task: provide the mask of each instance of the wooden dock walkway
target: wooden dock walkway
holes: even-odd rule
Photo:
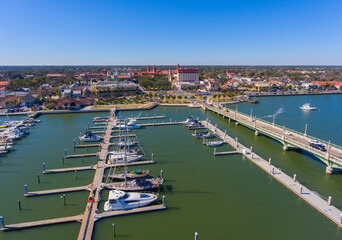
[[[96,169],[96,165],[92,165],[90,166],[77,167],[69,168],[52,169],[47,170],[43,170],[43,173],[46,174],[54,173],[71,172],[79,171],[90,170],[94,170]]]
[[[88,186],[73,187],[67,188],[56,189],[48,190],[38,191],[32,192],[28,192],[23,195],[26,197],[39,196],[43,195],[47,195],[61,193],[71,192],[82,191],[89,190],[90,188],[89,184]]]
[[[150,126],[162,126],[166,125],[164,126],[169,125],[179,125],[184,123],[182,122],[161,122],[157,123],[152,123],[138,124],[143,127]]]
[[[20,229],[36,227],[48,225],[65,223],[72,222],[81,222],[83,217],[83,215],[79,215],[75,216],[59,218],[44,220],[30,222],[22,223],[15,224],[5,225],[5,228],[1,228],[0,230],[4,231],[15,230],[20,230]]]
[[[203,120],[202,124],[208,127],[209,130],[217,134],[218,137],[225,141],[238,151],[239,151],[248,159],[282,184],[315,209],[324,215],[333,222],[342,228],[342,211],[334,206],[328,203],[328,201],[324,199],[320,196],[314,192],[304,186],[294,178],[292,178],[271,164],[271,160],[267,161],[258,155],[251,151],[251,149],[244,146],[235,139],[232,138],[224,132],[211,124]]]
[[[68,155],[64,156],[65,159],[72,158],[78,158],[89,157],[93,157],[98,155],[98,153],[87,153],[89,154],[84,154]]]
[[[98,147],[101,145],[99,144],[80,144],[82,145],[77,145],[73,147],[76,148],[83,148],[94,147]]]
[[[159,205],[154,205],[138,208],[127,210],[117,211],[113,211],[100,213],[95,215],[95,218],[96,220],[107,217],[112,217],[116,216],[133,214],[138,213],[154,211],[167,209],[166,208],[166,206],[162,204],[157,204]]]

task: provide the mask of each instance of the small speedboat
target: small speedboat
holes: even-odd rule
[[[126,175],[126,179],[133,179],[144,178],[148,177],[148,176],[151,171],[152,170],[143,170],[137,169],[133,171],[128,171],[127,174],[124,170],[124,172],[120,172],[109,175],[106,176],[109,178],[122,180],[125,179],[125,175]]]
[[[94,135],[91,131],[87,131],[83,136],[79,136],[79,141],[82,142],[97,142],[101,141],[101,138],[98,136]]]
[[[125,159],[127,162],[127,163],[136,161],[141,159],[142,157],[143,159],[143,155],[131,154],[126,154],[126,157],[125,154],[120,154],[122,155],[109,155],[108,159],[108,163],[111,164],[121,163],[125,163]]]
[[[110,189],[114,189],[124,191],[147,191],[151,190],[156,189],[160,186],[159,185],[164,183],[164,180],[160,178],[156,178],[148,179],[143,178],[141,179],[137,179],[123,182],[119,182],[107,184],[106,183],[105,188]]]
[[[128,192],[126,192],[118,190],[113,190],[109,192],[109,194],[108,201],[105,202],[104,207],[104,211],[108,211],[127,210],[142,207],[143,207],[157,200],[158,196],[154,194]]]
[[[212,133],[208,131],[204,132],[196,132],[193,134],[191,135],[193,136],[200,139],[205,139],[215,137],[215,134]]]
[[[317,110],[317,107],[312,107],[311,108],[310,103],[306,103],[300,107],[298,108],[301,108],[303,110],[307,110],[312,111]]]
[[[203,138],[203,144],[211,147],[214,147],[222,145],[224,142],[225,141],[214,141],[206,142]]]

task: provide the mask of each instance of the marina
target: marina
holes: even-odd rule
[[[182,124],[175,124],[177,125],[172,125],[166,126],[162,128],[149,128],[147,132],[147,130],[139,130],[139,137],[140,139],[144,144],[145,145],[147,144],[147,148],[146,146],[144,147],[144,151],[147,151],[147,155],[150,155],[151,153],[151,149],[154,153],[155,151],[155,156],[157,156],[158,160],[158,164],[156,165],[157,169],[160,168],[167,169],[168,180],[169,179],[177,179],[177,180],[182,182],[182,178],[183,178],[180,173],[177,173],[175,176],[175,169],[179,169],[180,164],[181,163],[177,162],[177,159],[171,160],[173,158],[166,158],[166,156],[163,156],[162,152],[166,150],[166,145],[171,144],[170,143],[170,141],[174,141],[180,137],[181,135],[183,139],[184,139],[188,138],[189,140],[192,139],[194,140],[189,142],[189,143],[184,146],[186,148],[190,148],[197,149],[198,152],[203,155],[203,157],[199,157],[199,155],[198,155],[192,156],[188,155],[187,151],[184,152],[184,156],[181,157],[182,160],[183,158],[184,163],[182,163],[181,167],[186,169],[181,169],[181,173],[186,173],[183,171],[187,171],[191,170],[188,168],[192,168],[195,161],[191,160],[189,161],[191,162],[186,162],[190,160],[186,160],[185,162],[185,159],[194,159],[195,156],[196,156],[197,161],[196,161],[199,166],[198,170],[199,172],[194,174],[190,180],[189,185],[190,183],[192,187],[192,190],[186,187],[185,188],[180,186],[177,182],[172,182],[174,189],[172,192],[169,192],[169,191],[170,185],[168,184],[163,188],[161,189],[162,193],[163,191],[167,193],[168,205],[171,206],[175,206],[175,203],[177,206],[182,206],[182,208],[181,212],[187,211],[185,210],[188,209],[195,209],[189,204],[193,203],[192,204],[195,202],[189,200],[194,200],[196,199],[196,195],[199,196],[205,197],[209,197],[210,196],[206,193],[204,192],[206,191],[210,192],[210,185],[206,184],[208,185],[204,184],[203,186],[199,187],[199,185],[196,185],[195,181],[200,182],[201,182],[202,185],[204,181],[200,180],[199,175],[204,174],[208,174],[215,179],[219,181],[219,178],[213,177],[212,173],[211,172],[213,171],[220,174],[220,176],[223,172],[216,168],[228,169],[232,169],[230,170],[225,170],[230,172],[229,173],[230,176],[225,176],[224,179],[228,179],[224,182],[229,182],[229,185],[233,184],[234,185],[238,186],[239,184],[238,182],[234,183],[233,182],[228,180],[229,179],[234,177],[236,178],[237,177],[232,171],[232,170],[240,167],[236,167],[242,164],[242,165],[244,169],[244,171],[246,171],[246,167],[249,169],[253,170],[253,172],[249,172],[251,171],[249,170],[247,170],[248,174],[252,174],[250,175],[244,175],[242,178],[242,179],[247,177],[247,178],[252,180],[252,179],[256,177],[256,180],[262,178],[263,180],[263,177],[261,176],[266,175],[263,173],[264,174],[259,174],[257,169],[257,172],[256,169],[250,166],[243,161],[241,163],[241,156],[245,156],[242,158],[246,158],[250,154],[245,154],[243,153],[243,149],[240,149],[240,153],[239,151],[238,154],[227,154],[225,157],[224,155],[220,156],[216,155],[217,159],[213,162],[213,161],[209,159],[213,158],[213,151],[215,151],[215,147],[209,147],[202,144],[202,139],[197,139],[197,140],[188,133],[190,132],[185,130],[187,129],[182,126],[178,126]],[[75,164],[70,161],[69,162],[65,162],[65,166],[62,166],[65,168],[59,169],[62,171],[63,173],[63,169],[68,170],[62,175],[70,179],[70,177],[73,179],[75,179],[75,169],[77,172],[77,182],[81,183],[77,185],[82,186],[87,186],[89,183],[89,177],[88,177],[85,179],[84,180],[84,177],[85,175],[80,172],[87,172],[93,173],[95,172],[89,171],[82,171],[82,167],[85,170],[94,170],[97,166],[96,161],[97,163],[96,155],[94,156],[92,156],[85,158],[84,162],[85,161],[82,165],[85,164],[85,166],[77,166],[78,164],[81,165],[81,163],[78,162],[76,163]],[[102,229],[105,227],[106,229],[109,228],[109,230],[112,230],[111,225],[113,221],[112,219],[108,218],[110,216],[117,216],[121,215],[119,213],[111,212],[105,212],[101,213],[101,206],[99,206],[100,213],[97,213],[95,216],[94,221],[96,221],[96,225],[95,230],[92,234],[92,235],[94,239],[98,239],[100,237],[105,235],[106,233],[108,237],[110,234],[111,233],[107,231],[107,233],[105,229]],[[161,229],[156,232],[157,233],[152,233],[152,239],[157,239],[155,234],[162,231],[167,231],[161,224],[163,223],[157,223],[156,219],[161,219],[161,221],[166,221],[166,218],[171,218],[172,220],[173,216],[171,216],[177,212],[181,210],[175,210],[171,208],[167,208],[170,209],[160,214],[149,214],[140,216],[139,214],[130,217],[126,216],[130,219],[130,224],[139,224],[139,223],[142,217],[143,218],[147,217],[147,219],[151,219],[151,224],[152,222]],[[301,212],[304,210],[306,213],[300,216],[295,216],[299,219],[295,220],[291,220],[289,219],[285,220],[287,224],[292,224],[289,222],[293,221],[298,223],[300,220],[301,219],[307,218],[309,215],[312,220],[306,220],[309,221],[313,224],[314,219],[320,219],[319,223],[321,224],[321,227],[325,228],[329,226],[329,223],[325,223],[324,218],[317,216],[314,214],[312,209],[311,208],[307,209],[305,207],[303,208],[302,204],[299,204],[299,206],[293,206],[291,203],[291,207],[295,209],[292,211],[293,210],[289,211],[293,213],[296,211],[300,211]],[[288,193],[281,191],[279,192],[283,187],[278,188],[276,184],[275,186],[273,182],[272,185],[272,194],[267,197],[271,198],[273,203],[271,205],[274,206],[272,207],[277,206],[276,202],[282,201],[291,202],[289,203],[293,202],[292,197],[288,198]],[[300,173],[296,175],[298,176],[296,182],[293,182],[293,177],[291,177],[287,176],[293,185],[294,184],[298,184],[294,186],[294,190],[295,189],[299,188],[298,193],[300,189],[300,186],[302,186],[302,194],[305,198],[308,195],[310,195],[310,198],[312,198],[319,195],[317,195],[308,189],[312,189],[311,187],[307,187],[307,184],[301,182],[301,175]],[[127,227],[125,227],[124,220],[119,219],[115,219],[115,225],[117,226],[118,230],[124,234],[129,232],[135,236],[137,236],[134,234],[138,234],[144,238],[147,237],[145,232],[143,231],[139,231],[138,229],[134,229],[133,232]],[[333,212],[334,210],[334,206],[337,205],[338,205],[339,200],[337,196],[336,198],[333,194],[331,206],[325,207],[327,205],[328,201],[327,200],[329,199],[321,198],[322,199],[321,201],[317,201],[317,203],[319,207],[317,208],[323,209],[323,211]],[[166,140],[166,138],[163,138],[166,144],[164,147],[162,143],[160,146],[160,149],[157,150],[155,149],[152,150],[149,146],[149,145],[153,145],[160,141],[161,140],[158,141],[155,139],[154,138],[158,138],[158,136],[162,136],[166,133],[169,139],[170,140]],[[54,227],[52,224],[48,229],[43,230],[45,229],[38,230],[41,231],[50,231],[54,229],[63,228],[78,228],[79,230],[79,225],[77,224],[73,225],[73,224],[63,224],[59,224]],[[223,125],[222,118],[219,118],[214,115],[211,115],[211,113],[209,113],[209,118],[213,120],[211,121],[216,123],[212,125],[214,125],[217,123],[217,134],[219,137],[220,133],[219,135],[218,133],[224,132],[218,129],[222,129],[222,123]],[[229,152],[236,151],[235,149],[231,150],[229,149],[231,148],[227,147],[227,143],[225,143],[222,145],[217,147],[216,152],[217,153],[227,153]],[[87,192],[82,190],[71,193],[73,192],[67,193],[67,200],[68,198],[66,208],[68,208],[68,202],[72,201],[73,198],[71,194],[77,196],[78,192],[81,194],[83,191],[85,195]],[[236,207],[234,203],[235,200],[236,202],[236,199],[233,195],[232,197],[234,198],[229,197],[230,201],[229,199],[230,204],[234,204],[231,206],[227,206],[223,209],[221,210],[226,211],[225,208],[229,208],[231,212],[235,212],[230,208],[234,208],[234,206]],[[181,197],[179,196],[184,195],[184,192],[191,192],[191,195],[188,194],[186,195],[188,200],[185,199],[181,205],[180,205],[180,201],[175,198],[175,196]],[[276,162],[276,160],[273,160],[277,158],[273,156],[272,159],[272,163],[271,165],[274,166],[274,175],[276,175],[276,176],[280,175],[279,167],[276,167],[273,162]],[[207,224],[207,228],[201,228],[204,229],[208,229],[203,231],[202,230],[201,236],[205,236],[207,235],[206,232],[209,233],[209,232],[212,233],[213,231],[213,227],[208,225]],[[153,211],[152,209],[156,208],[157,209],[164,209],[163,206],[163,204],[158,204],[156,205],[148,206],[147,209],[149,208],[148,212],[149,211]],[[12,225],[7,223],[15,222],[21,222],[19,221],[15,221],[11,220],[11,217],[4,214],[4,215],[6,218],[6,223],[5,227],[7,228]],[[93,153],[88,153],[84,152],[87,151],[86,148],[78,148],[78,150],[76,150],[81,152],[73,155],[91,154],[95,154]],[[247,205],[250,204],[254,204],[251,202],[248,201],[247,198],[243,198],[241,195],[241,199],[239,201]],[[67,213],[67,215],[81,216],[78,213],[83,212],[79,207],[77,212],[75,212]],[[36,189],[38,190],[34,192],[44,191],[46,190],[41,190],[39,188],[35,187],[33,187],[37,184],[32,184],[30,183],[28,184],[30,189]],[[42,216],[41,218],[44,219],[50,219],[50,217],[52,221],[61,217],[58,216],[55,216],[47,217]],[[205,114],[204,116],[200,109],[197,109],[193,112],[199,114],[199,116],[202,116],[202,119],[205,118]],[[186,114],[178,118],[180,119],[175,119],[175,121],[180,122],[186,118],[183,116],[190,115],[189,113],[184,113]],[[32,227],[28,227],[26,231],[25,229],[25,232],[37,232],[37,229],[40,229],[38,228],[32,228],[32,230],[27,230],[31,228]],[[56,164],[53,164],[48,162],[46,165],[55,168],[55,170],[60,170],[57,168],[54,167],[56,167]],[[267,224],[268,218],[271,216],[266,214],[266,216],[262,218],[264,222],[266,222]],[[254,153],[255,154],[253,157],[255,161],[257,161],[257,157],[260,157],[260,154]],[[233,145],[229,145],[234,148],[234,144],[235,137],[232,137],[232,140],[229,140]],[[73,137],[70,137],[69,140],[69,144],[65,146],[67,147],[66,148],[70,148],[72,141],[70,143],[70,139],[73,139]],[[206,172],[204,172],[199,168],[206,166],[207,166],[206,168]],[[306,231],[306,225],[302,225],[302,230],[303,232]],[[138,212],[143,212],[143,208],[141,208],[139,209],[134,210]],[[172,239],[176,234],[171,234],[170,238],[167,237],[166,239]],[[209,216],[214,216],[209,214],[207,210],[204,210],[205,214]],[[105,164],[104,167],[108,169],[114,166],[109,166]],[[60,188],[51,188],[56,190],[60,189],[63,189],[63,187],[61,184]],[[35,168],[40,169],[41,169],[41,163],[42,165],[41,161],[40,164]],[[50,171],[54,171],[54,169],[45,170],[47,174]],[[258,183],[256,186],[262,193],[262,186],[260,186],[261,188],[259,189]],[[46,180],[45,178],[41,178],[42,183],[46,182]],[[215,186],[214,189],[211,191],[217,192],[218,189]],[[214,133],[214,129],[209,126],[210,128],[209,130]],[[258,147],[257,146],[253,146],[254,149],[255,147],[254,151],[257,151]],[[45,198],[49,196],[51,196],[51,198],[54,194],[47,194]],[[200,228],[196,227],[196,229],[197,230],[193,230],[191,235],[193,235],[193,232],[198,230]],[[62,146],[59,150],[59,152],[65,148],[64,146]],[[198,193],[195,192],[199,189],[202,189],[202,191]],[[212,169],[208,169],[208,168],[207,163],[208,165],[209,163]],[[37,200],[38,202],[43,201],[47,201],[45,200],[39,200],[39,198],[37,198]],[[290,195],[294,195],[300,197],[298,194],[294,194],[290,193]],[[254,201],[259,198],[260,197],[256,196],[254,198]],[[215,236],[219,236],[221,234],[217,233],[213,235]],[[242,142],[245,141],[242,137],[241,140],[238,141]],[[131,214],[129,213],[121,212],[124,214],[129,215]],[[88,179],[88,182],[87,180],[83,185],[82,182],[87,179]],[[102,220],[97,223],[98,222],[96,220],[104,218]],[[108,199],[105,196],[100,198],[104,199]],[[303,199],[305,201],[313,201],[312,199],[307,200]],[[27,203],[24,202],[23,208],[24,206],[24,209]],[[214,209],[213,208],[209,208],[209,210],[214,211]],[[269,174],[266,174],[267,175],[273,178],[275,178]],[[268,201],[267,200],[267,205],[270,205],[270,202]],[[242,145],[243,143],[240,143],[242,146],[248,146],[248,143],[247,145]],[[186,228],[190,227],[191,224],[185,224],[189,227]],[[228,123],[228,119],[224,119],[226,120],[224,121]],[[252,210],[249,214],[254,214]],[[335,239],[334,238],[331,234],[331,239]],[[78,222],[73,220],[69,222]],[[59,196],[56,196],[56,198],[60,199]],[[165,108],[161,111],[165,112]],[[246,149],[246,150],[250,151],[250,148]],[[263,208],[263,204],[261,204],[261,208]],[[232,230],[229,230],[234,232],[234,230],[229,227]],[[247,191],[246,193],[246,197],[248,196]],[[174,132],[172,135],[170,131]],[[179,146],[181,145],[175,145],[175,147]],[[60,204],[62,208],[63,205],[64,204]],[[182,231],[182,236],[184,233],[182,229]],[[192,132],[196,131],[194,130],[190,131]],[[300,153],[294,153],[298,155]],[[141,160],[142,163],[145,160]],[[167,163],[167,161],[170,161],[170,163]],[[266,161],[266,164],[268,164],[268,161]],[[256,176],[255,174],[255,170],[257,174]],[[68,175],[68,172],[70,172],[70,175]],[[88,174],[86,173],[86,176],[89,176]],[[17,231],[13,231],[14,234]],[[203,124],[205,126],[206,126],[204,122]],[[161,132],[159,133],[157,135],[157,132]],[[59,159],[60,159],[60,153],[59,155]],[[59,160],[58,163],[61,164]],[[287,199],[285,200],[280,200],[282,199]],[[105,231],[103,232],[98,232],[100,231]],[[228,135],[231,136],[231,133]],[[149,136],[147,139],[146,136]],[[46,185],[43,189],[45,188],[46,189]],[[235,129],[235,125],[234,123],[234,127]],[[265,155],[264,153],[264,157],[265,159]],[[122,167],[123,167],[122,163],[121,166]],[[270,168],[271,170],[272,172],[272,168]],[[188,110],[184,111],[187,112]],[[195,145],[194,142],[192,141],[195,141]],[[140,161],[136,162],[139,163]],[[161,166],[157,166],[160,165],[161,163]],[[230,222],[229,218],[228,221]],[[322,230],[321,228],[320,233]],[[75,235],[74,237],[71,238],[75,238]],[[157,109],[156,109],[157,111],[159,110]],[[229,128],[228,131],[230,131]],[[145,149],[146,147],[147,149],[147,150]],[[193,151],[192,154],[194,154]],[[273,153],[269,154],[272,155],[272,154]],[[165,165],[166,163],[167,167]],[[116,166],[119,167],[119,165]],[[77,188],[76,185],[75,188]],[[55,195],[59,195],[57,194],[55,194]],[[197,206],[197,204],[194,205]],[[133,210],[132,214],[134,212]],[[104,217],[107,216],[109,216],[108,217]],[[219,218],[221,217],[219,216],[218,216]],[[173,223],[170,224],[173,225]],[[148,227],[148,225],[145,226]],[[214,127],[215,129],[215,126],[213,126]],[[76,133],[77,135],[77,130]],[[266,140],[269,141],[271,140]],[[173,155],[176,156],[178,155]],[[90,160],[85,160],[88,159]],[[93,164],[95,165],[90,165]],[[22,190],[21,193],[22,195]],[[58,200],[61,201],[63,200]],[[283,210],[278,210],[281,211]],[[34,222],[36,221],[31,221]],[[241,237],[241,232],[240,235]],[[313,237],[315,240],[314,236]],[[203,151],[202,149],[203,147]],[[323,223],[323,227],[322,225]]]

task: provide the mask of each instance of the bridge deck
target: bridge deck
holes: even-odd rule
[[[259,119],[253,118],[245,114],[240,113],[236,111],[226,110],[215,106],[205,105],[206,108],[216,113],[234,120],[238,122],[238,123],[272,138],[279,140],[287,145],[302,149],[311,153],[315,155],[321,159],[327,162],[331,162],[341,167],[342,169],[342,147],[330,146],[330,149],[325,143],[329,153],[318,150],[308,145],[308,140],[313,139],[308,136],[301,135],[301,134],[295,131],[290,129],[285,130],[291,134],[284,134],[284,128],[264,121]]]

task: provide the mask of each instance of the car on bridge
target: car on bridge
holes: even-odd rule
[[[309,145],[314,148],[324,152],[328,150],[325,149],[325,146],[323,144],[316,140],[308,140]]]

